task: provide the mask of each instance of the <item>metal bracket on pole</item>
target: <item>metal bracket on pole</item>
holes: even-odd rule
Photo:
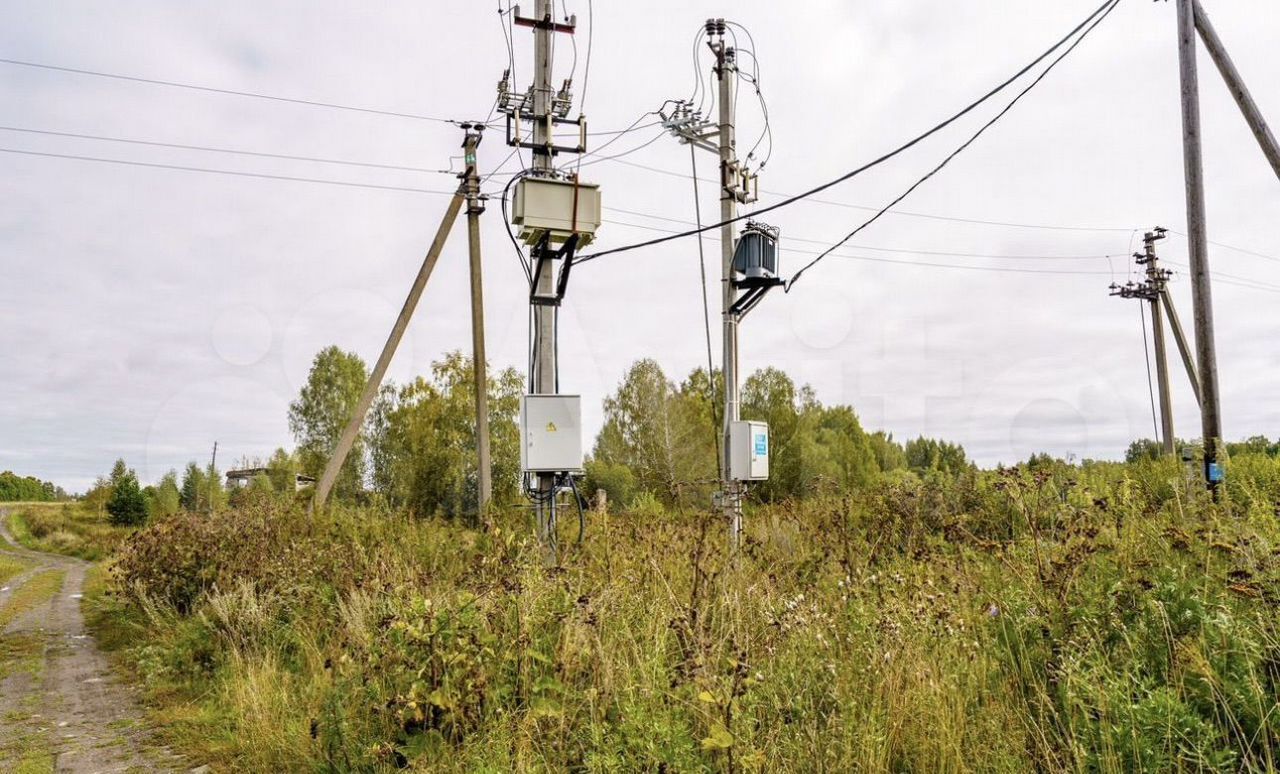
[[[566,295],[569,277],[580,235],[574,232],[558,250],[553,251],[549,246],[550,234],[544,234],[533,250],[536,261],[534,265],[534,281],[530,295],[530,303],[537,306],[559,306]],[[536,280],[547,270],[552,260],[561,260],[562,264],[557,276],[553,293],[549,295],[538,293]]]

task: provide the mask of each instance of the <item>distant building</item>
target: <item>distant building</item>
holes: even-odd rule
[[[232,470],[226,472],[227,489],[237,489],[245,487],[256,477],[260,475],[269,475],[269,469],[263,467]],[[294,492],[315,485],[316,479],[312,477],[296,473],[294,477]]]

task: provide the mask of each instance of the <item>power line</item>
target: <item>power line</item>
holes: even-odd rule
[[[1209,244],[1243,254],[1252,256],[1275,262],[1280,262],[1280,257],[1274,256],[1251,250],[1233,246],[1220,242],[1208,240]],[[1187,239],[1187,234],[1183,232],[1175,230],[1169,230],[1169,232]]]
[[[1095,270],[1037,269],[1024,268],[979,266],[920,261],[898,260],[880,257],[838,252],[832,256],[862,261],[931,268],[958,269],[980,271],[1034,274],[1067,275],[1112,276],[1114,272]],[[1228,277],[1224,278],[1219,272],[1212,272],[1213,281],[1239,287],[1273,293],[1280,293],[1280,285],[1270,285],[1245,278]],[[658,227],[609,219],[602,222],[612,225],[673,234],[682,232]],[[818,255],[820,251],[795,248],[788,248],[786,252],[813,255]],[[789,237],[791,241],[814,242],[811,240]],[[700,236],[699,239],[710,239],[711,237]],[[990,256],[994,258],[1000,258],[1008,256]],[[867,249],[860,246],[856,249]]]
[[[1117,233],[1129,233],[1133,229],[1117,227],[1070,226],[1053,224],[1040,224],[987,220],[895,209],[891,209],[886,215],[918,218],[978,225],[1039,230],[1078,232]],[[802,202],[873,212],[878,211],[877,207],[814,197],[805,197]],[[614,159],[615,163],[663,175],[688,179],[688,174],[621,159]],[[795,198],[798,194],[761,189],[760,193],[781,198]],[[701,182],[715,184],[719,181],[700,177]]]
[[[1148,345],[1145,304],[1139,303],[1144,353],[1144,358],[1146,365],[1147,380],[1155,438],[1159,439],[1161,435],[1158,422],[1154,390],[1152,384],[1152,374],[1149,349]]]
[[[184,144],[50,130],[7,126],[0,126],[1,131],[108,142],[136,145],[267,158],[401,171],[455,175],[453,171],[447,170],[319,157],[293,155],[209,146]]]
[[[697,241],[701,286],[701,297],[704,314],[704,323],[707,359],[708,398],[711,409],[713,443],[716,453],[716,458],[721,465],[720,435],[719,431],[720,421],[716,410],[719,400],[715,387],[712,341],[704,247],[703,241],[700,237]],[[695,211],[698,226],[701,227],[701,212],[696,161],[696,146],[689,144],[690,151]]]
[[[948,257],[963,257],[1011,260],[1097,260],[1120,258],[1127,258],[1130,253],[1116,254],[1059,255],[998,254],[882,247],[878,246],[857,245],[857,249],[879,252],[899,253]],[[607,211],[643,217],[685,225],[697,225],[693,222],[681,219],[655,215],[639,211],[613,207],[602,207]],[[806,243],[825,246],[830,244],[829,240],[809,239],[787,235],[786,241]]]
[[[0,152],[33,157],[72,160],[116,165],[222,175],[254,179],[262,179],[406,193],[453,196],[455,191],[360,183],[327,179],[257,173],[67,154],[50,153],[0,147]],[[1069,275],[1106,275],[1110,276],[1111,272],[976,266],[917,261],[910,261],[846,253],[834,253],[837,257],[870,262],[919,267],[1014,273]],[[1238,287],[1280,294],[1280,286],[1269,285],[1233,275],[1226,278],[1215,272],[1213,276],[1216,282]],[[615,220],[605,220],[607,224],[673,234],[684,232]],[[817,255],[818,251],[791,248],[788,252]],[[797,238],[792,237],[796,241],[814,241]]]
[[[931,268],[941,268],[996,272],[1065,275],[1111,276],[1111,271],[1091,270],[1043,269],[1004,267],[976,266],[968,264],[954,264],[919,261],[910,261],[849,253],[832,253],[837,257],[880,263]],[[602,222],[612,225],[673,234],[682,233],[673,230],[609,219]],[[818,255],[820,251],[789,248],[788,252],[811,255]],[[703,239],[709,239],[712,237],[699,237]]]
[[[1112,0],[1106,10],[1035,78],[1025,87],[1001,110],[984,124],[963,143],[923,176],[918,179],[902,193],[854,229],[825,252],[816,257],[793,275],[786,285],[787,292],[807,270],[822,260],[825,256],[874,223],[893,207],[897,205],[948,165],[954,159],[968,148],[1005,116],[1029,93],[1037,86],[1103,22],[1119,4],[1120,0]]]
[[[126,75],[121,74],[18,60],[0,58],[0,63],[24,67],[155,85],[212,93],[355,112],[451,124],[459,124],[458,120],[392,110],[348,105],[336,103],[278,96],[269,94],[228,89],[181,82]]]
[[[1101,14],[1108,11],[1119,0],[1107,0],[1102,5],[1060,40],[1013,75],[947,119],[883,155],[828,182],[821,184],[802,193],[779,202],[732,219],[705,226],[701,229],[690,231],[610,249],[577,258],[574,263],[580,263],[606,256],[691,236],[749,218],[754,218],[831,188],[883,163],[901,154],[949,126],[976,109],[1024,75],[1059,49]]]
[[[36,157],[64,159],[99,163],[223,175],[250,178],[340,186],[344,187],[438,195],[454,195],[456,191],[448,191],[332,180],[247,172],[178,165],[97,157],[43,152],[6,148],[0,148],[0,153],[6,153]]]

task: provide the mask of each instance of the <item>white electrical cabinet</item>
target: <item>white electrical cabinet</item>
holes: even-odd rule
[[[729,478],[738,481],[756,481],[767,480],[769,476],[769,432],[767,423],[752,421],[735,421],[730,426],[730,455]]]
[[[512,223],[519,227],[519,238],[528,245],[534,245],[545,235],[549,235],[549,242],[554,245],[563,244],[574,232],[579,235],[579,248],[589,244],[601,222],[601,199],[598,185],[550,178],[522,178],[516,186],[512,212]]]
[[[521,445],[520,449],[521,469],[526,472],[577,472],[583,469],[583,452],[581,428],[581,398],[575,395],[525,395],[521,397],[520,418]]]

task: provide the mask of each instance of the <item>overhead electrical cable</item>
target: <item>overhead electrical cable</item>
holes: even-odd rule
[[[404,186],[396,186],[260,173],[128,160],[34,151],[9,148],[0,148],[0,153],[5,153],[37,157],[53,158],[138,167],[162,169],[284,181],[297,182],[379,190],[453,196],[457,191],[427,189]]]
[[[720,448],[720,421],[717,411],[719,396],[715,388],[714,369],[711,328],[704,246],[700,237],[697,241],[698,248],[702,303],[704,314],[704,324],[707,360],[708,400],[712,416],[712,433],[718,467],[723,465]],[[701,212],[696,160],[696,146],[689,144],[690,151],[696,223],[701,227]]]
[[[1155,438],[1159,439],[1160,435],[1152,377],[1152,372],[1150,358],[1150,352],[1148,342],[1145,303],[1139,304],[1143,345],[1149,395]]]
[[[785,286],[787,293],[806,271],[822,260],[825,256],[874,223],[895,206],[929,180],[969,147],[1013,109],[1021,100],[1037,86],[1101,24],[1119,4],[1120,0],[1110,0],[1105,9],[1075,40],[1026,86],[1014,96],[1010,102],[994,116],[987,121],[962,144],[894,199],[850,232],[825,252],[819,255],[794,274]]]
[[[903,248],[894,248],[864,245],[856,245],[857,249],[878,252],[900,253],[949,257],[964,257],[1011,260],[1100,260],[1118,258],[1128,258],[1132,252],[1110,254],[1103,253],[1093,254],[1061,255],[1021,254],[999,254]],[[695,222],[616,207],[602,207],[606,211],[637,216],[685,225],[695,225]],[[830,241],[798,237],[789,234],[787,241],[829,246]]]
[[[294,155],[210,146],[194,145],[89,134],[9,126],[0,126],[2,131],[126,144],[256,157],[391,170],[413,172],[454,175],[454,171],[443,169],[437,169],[319,157]]]
[[[0,58],[0,63],[24,67],[155,85],[219,94],[355,112],[451,124],[463,123],[457,120],[428,115],[385,109],[348,105],[337,103],[279,96],[269,94],[228,89],[181,82],[126,75],[121,74],[18,60]]]
[[[728,220],[708,225],[698,229],[622,246],[578,257],[574,263],[582,263],[605,256],[625,252],[703,233],[749,218],[756,218],[768,212],[777,210],[831,188],[857,176],[901,154],[951,125],[984,104],[1056,52],[1101,15],[1109,12],[1119,0],[1108,0],[1060,40],[1004,81],[945,120],[881,156],[834,179],[784,200]]]
[[[1042,230],[1077,232],[1100,232],[1129,233],[1134,229],[1117,227],[1072,226],[1053,224],[1041,224],[986,220],[894,209],[886,214],[891,215],[987,226]],[[611,159],[615,163],[663,175],[687,179],[687,173],[664,169],[624,159]],[[803,202],[874,212],[880,208],[814,197],[806,197]],[[760,189],[760,193],[781,198],[792,198],[797,194]],[[718,181],[707,178],[699,178],[700,182],[717,185]]]

